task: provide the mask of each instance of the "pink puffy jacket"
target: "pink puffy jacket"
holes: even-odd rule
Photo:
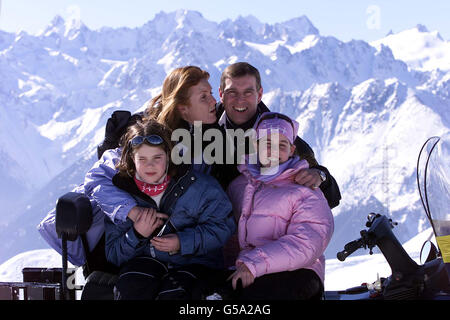
[[[325,259],[323,254],[331,238],[334,228],[334,223],[332,214],[326,199],[320,189],[313,190],[295,183],[294,178],[298,171],[309,166],[305,159],[295,163],[293,168],[288,169],[271,181],[265,183],[255,180],[244,165],[240,165],[239,169],[242,174],[232,182],[228,188],[227,192],[233,205],[233,210],[238,223],[238,236],[240,251],[236,264],[245,263],[254,276],[258,277],[266,274],[294,270],[302,268],[310,269],[316,272],[323,282],[325,270]]]

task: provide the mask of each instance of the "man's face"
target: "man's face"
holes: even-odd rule
[[[256,84],[256,77],[249,75],[236,78],[227,78],[225,81],[225,85],[222,92],[219,88],[219,93],[222,104],[223,103],[225,111],[230,120],[237,125],[241,125],[251,119],[256,114],[257,106],[261,100],[263,92],[261,87],[258,91]]]

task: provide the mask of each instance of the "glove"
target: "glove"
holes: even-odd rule
[[[105,150],[117,148],[118,147],[121,136],[125,133],[128,126],[128,123],[131,117],[131,113],[128,111],[119,110],[115,111],[107,121],[105,132],[105,139],[97,148],[98,159],[100,159]]]

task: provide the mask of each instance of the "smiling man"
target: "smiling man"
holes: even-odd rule
[[[270,111],[262,101],[263,90],[259,71],[251,65],[245,62],[238,62],[229,66],[223,71],[220,82],[219,93],[221,102],[216,106],[220,125],[226,129],[242,129],[245,131],[253,127],[259,117],[262,113]],[[311,188],[320,188],[326,197],[331,208],[336,207],[339,203],[341,196],[337,183],[326,168],[319,165],[310,146],[301,138],[297,137],[295,143],[297,151],[301,158],[308,161],[310,168],[301,170],[295,178],[297,183]],[[236,166],[231,166],[231,171],[229,174],[229,179],[235,178],[239,173]]]

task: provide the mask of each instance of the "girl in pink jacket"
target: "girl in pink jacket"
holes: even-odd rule
[[[324,196],[319,188],[313,189],[296,184],[293,179],[298,171],[308,167],[308,163],[295,155],[295,147],[293,143],[298,131],[298,123],[282,114],[272,112],[262,114],[254,127],[256,135],[257,159],[251,164],[251,158],[247,157],[245,163],[238,167],[241,175],[232,182],[228,188],[227,192],[233,205],[233,209],[238,225],[237,235],[240,251],[235,263],[236,270],[228,279],[232,279],[232,286],[236,290],[238,279],[243,283],[238,297],[245,300],[252,299],[307,299],[322,297],[325,268],[325,259],[323,254],[332,236],[334,225],[332,213]]]

